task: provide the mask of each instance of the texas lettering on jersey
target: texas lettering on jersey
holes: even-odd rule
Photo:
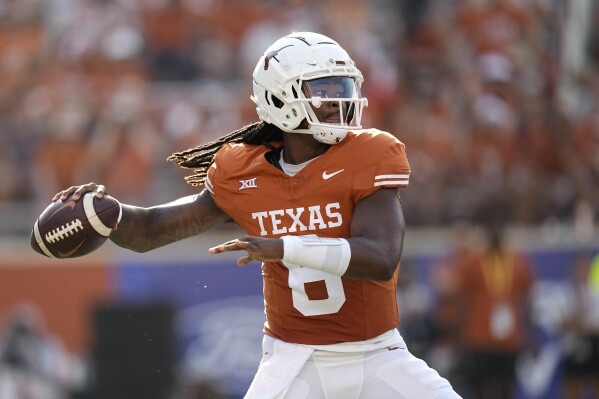
[[[340,211],[340,204],[337,202],[327,204],[323,207],[316,205],[305,207],[290,208],[256,212],[252,212],[252,218],[258,221],[261,236],[270,236],[283,235],[291,233],[321,230],[342,226],[343,220]],[[309,222],[305,224],[300,220],[305,211],[309,216]]]
[[[316,159],[294,176],[289,176],[268,162],[264,155],[272,149],[260,145],[228,144],[221,148],[208,172],[206,187],[211,193],[216,204],[250,235],[275,238],[284,235],[316,235],[322,237],[350,237],[353,211],[360,200],[383,188],[400,188],[408,185],[410,170],[403,144],[390,134],[376,130],[364,130],[357,132],[350,132],[342,142],[330,147],[325,155]],[[307,268],[287,268],[278,261],[262,264],[266,314],[265,333],[287,342],[320,345],[366,340],[386,332],[399,324],[395,291],[397,274],[391,281],[377,282],[347,279]]]

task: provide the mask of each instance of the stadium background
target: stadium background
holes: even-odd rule
[[[167,392],[178,391],[178,397],[239,397],[257,367],[262,319],[261,278],[256,264],[240,269],[234,265],[234,256],[209,257],[206,248],[240,233],[232,225],[148,254],[132,254],[109,243],[88,258],[65,261],[48,261],[29,249],[29,230],[54,193],[71,185],[91,181],[104,183],[111,194],[127,203],[150,206],[196,192],[182,181],[186,172],[164,161],[172,152],[211,140],[256,119],[250,96],[252,70],[259,55],[273,40],[291,31],[314,30],[335,38],[352,55],[365,75],[364,94],[369,100],[364,123],[396,134],[406,145],[413,173],[410,186],[402,195],[408,230],[402,266],[407,283],[418,293],[399,305],[434,318],[439,303],[435,302],[443,261],[465,237],[463,225],[476,232],[495,219],[507,222],[510,242],[533,258],[537,278],[532,295],[535,325],[539,330],[539,342],[522,352],[516,398],[560,398],[562,335],[558,327],[563,311],[560,302],[575,259],[598,251],[596,224],[599,207],[599,13],[596,1],[525,0],[343,0],[0,0],[0,329],[4,349],[11,323],[19,319],[42,334],[46,346],[39,357],[37,375],[0,367],[0,398],[22,398],[16,392],[26,386],[32,398],[103,397],[168,398]],[[430,340],[421,350],[424,357],[443,373],[455,360],[441,343]]]

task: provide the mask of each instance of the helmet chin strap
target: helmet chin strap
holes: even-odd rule
[[[297,128],[292,130],[287,130],[288,133],[309,134],[313,136],[316,140],[322,143],[332,145],[337,144],[343,140],[349,131],[346,127],[342,126],[337,126],[332,124],[328,125],[320,124],[310,124],[309,129],[301,129]]]
[[[343,140],[348,133],[348,129],[343,126],[337,126],[333,125],[325,126],[322,124],[317,125],[311,124],[308,130],[310,131],[315,139],[323,143],[332,145],[337,144]]]

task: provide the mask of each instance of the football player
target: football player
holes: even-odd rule
[[[209,252],[243,251],[237,263],[242,266],[254,260],[262,263],[266,318],[264,327],[263,358],[245,398],[458,398],[450,384],[424,362],[411,354],[397,329],[399,321],[396,299],[396,285],[405,227],[398,189],[408,185],[410,169],[403,144],[389,133],[360,127],[362,112],[368,101],[360,93],[363,76],[346,51],[332,39],[316,33],[300,32],[283,37],[271,45],[260,58],[253,73],[253,99],[260,120],[210,143],[174,154],[169,159],[196,171],[186,179],[193,185],[203,184],[205,189],[191,200],[147,208],[124,205],[122,219],[110,239],[119,246],[143,252],[201,233],[227,221],[233,221],[247,232],[247,236],[211,248]],[[107,192],[104,186],[91,183],[61,191],[53,199],[79,198],[84,192],[95,191],[100,198]]]

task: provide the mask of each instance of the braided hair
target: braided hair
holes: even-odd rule
[[[180,166],[187,169],[195,169],[193,175],[184,177],[186,181],[193,186],[197,186],[203,184],[206,178],[208,170],[213,161],[214,157],[223,145],[230,143],[244,143],[254,145],[264,145],[274,150],[274,146],[269,143],[277,141],[282,141],[282,131],[274,125],[267,123],[263,121],[259,121],[245,126],[210,142],[179,152],[174,153],[166,159],[169,161],[174,161]]]

